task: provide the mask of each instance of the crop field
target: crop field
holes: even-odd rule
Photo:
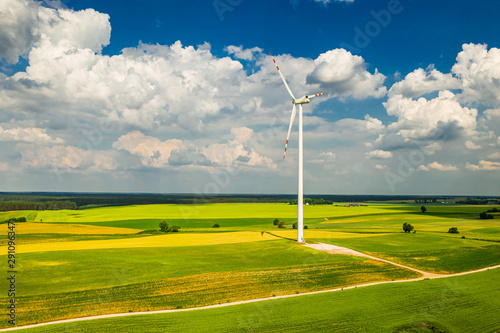
[[[380,281],[397,281],[421,277],[419,273],[380,261],[349,255],[334,255],[301,246],[295,242],[296,230],[292,229],[292,223],[296,222],[296,206],[285,204],[223,204],[195,205],[150,205],[96,208],[80,210],[0,212],[0,220],[24,216],[29,222],[16,222],[17,301],[17,324],[22,325],[104,314],[171,309],[182,309],[283,295],[292,295]],[[460,273],[500,264],[500,215],[490,220],[481,220],[478,214],[492,207],[483,206],[429,205],[425,214],[420,211],[420,205],[371,203],[360,207],[347,207],[343,204],[304,207],[305,225],[304,235],[308,243],[321,242],[341,246],[431,273]],[[368,287],[353,290],[272,301],[274,312],[263,319],[254,319],[260,324],[253,331],[277,331],[271,319],[279,315],[286,319],[285,309],[302,312],[301,316],[312,320],[319,315],[318,328],[331,329],[335,318],[335,329],[362,330],[371,327],[349,317],[356,311],[366,311],[376,318],[364,322],[382,331],[411,323],[395,306],[418,294],[416,302],[403,306],[410,309],[432,303],[431,297],[447,279]],[[500,298],[499,287],[489,289],[492,295],[484,296],[488,281],[498,278],[498,270],[452,278],[472,286],[476,274],[480,285],[476,296],[473,287],[462,293],[467,301],[476,300],[475,309],[469,309],[459,300],[445,304],[435,318],[446,329],[454,329],[457,321],[442,321],[446,313],[460,318],[462,312],[483,310]],[[67,330],[80,324],[83,331],[96,332],[109,325],[125,325],[122,331],[148,320],[139,315],[127,318],[100,320],[99,329],[89,323],[67,324]],[[189,327],[177,323],[196,314],[192,313],[154,315],[150,321],[176,326],[168,331],[190,331]],[[256,305],[249,304],[221,309],[205,310],[209,319],[225,314],[237,318],[249,316],[248,309],[261,309]],[[387,312],[377,312],[376,297],[371,294],[372,287],[375,292],[391,294]],[[159,224],[163,221],[181,227],[179,232],[159,233]],[[405,222],[413,225],[415,233],[404,233],[402,227]],[[336,316],[325,318],[332,308],[342,309]],[[285,229],[273,225],[274,218],[285,222]],[[0,327],[7,327],[7,317],[4,313]],[[446,232],[452,227],[458,227],[459,234]],[[320,308],[311,305],[315,298],[322,304]],[[313,315],[311,311],[320,311],[328,309],[325,313]],[[388,315],[394,315],[397,320],[390,322]],[[362,297],[368,297],[368,303],[363,305]],[[2,302],[8,302],[7,297],[1,295]],[[350,302],[346,294],[352,295],[354,300]],[[222,330],[238,330],[228,326]],[[7,243],[4,238],[1,243],[4,248]]]
[[[63,324],[25,330],[30,333],[60,332],[108,332],[112,331],[129,332],[157,332],[161,331],[178,332],[367,332],[496,332],[500,326],[498,311],[500,304],[500,288],[497,282],[500,276],[497,269],[480,273],[444,279],[397,284],[386,284],[327,293],[288,298],[219,308],[175,313],[132,316]]]

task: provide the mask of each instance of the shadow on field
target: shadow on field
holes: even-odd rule
[[[288,240],[295,241],[297,240],[294,238],[290,238],[282,236],[277,235],[267,231],[265,232],[260,232],[263,233],[261,234],[266,233],[272,236]]]

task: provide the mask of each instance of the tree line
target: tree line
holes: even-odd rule
[[[324,198],[304,198],[304,204],[315,205],[332,205],[333,203],[333,201],[322,199]],[[298,200],[293,200],[288,203],[291,205],[297,205]]]
[[[66,209],[73,210],[77,209],[77,205],[75,202],[67,201],[47,201],[43,202],[31,201],[4,201],[0,203],[0,211],[6,211],[29,210],[59,210]]]

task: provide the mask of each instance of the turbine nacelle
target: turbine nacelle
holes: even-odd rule
[[[309,100],[308,96],[304,96],[298,99],[294,99],[293,98],[292,103],[296,105],[301,104],[306,104],[310,103],[310,98]]]
[[[310,95],[306,95],[298,99],[293,98],[292,101],[293,104],[295,105],[302,104],[306,104],[310,103],[310,98],[313,98],[319,96],[324,95],[324,93],[318,93],[320,94]]]

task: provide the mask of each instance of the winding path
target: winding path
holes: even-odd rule
[[[410,282],[428,279],[433,279],[450,277],[464,275],[500,268],[500,265],[498,265],[472,271],[452,274],[436,274],[423,271],[410,267],[372,256],[347,248],[324,243],[316,243],[314,244],[304,244],[304,246],[331,254],[350,255],[364,257],[384,262],[410,270],[420,273],[422,276],[417,278],[405,280],[387,281],[374,282],[351,286],[318,291],[287,295],[263,298],[213,305],[201,307],[182,309],[163,310],[142,312],[132,312],[83,317],[23,326],[0,329],[0,332],[12,331],[45,326],[59,324],[101,319],[140,315],[159,314],[181,312],[203,310],[257,302],[278,299],[303,296],[351,289],[382,284]]]

